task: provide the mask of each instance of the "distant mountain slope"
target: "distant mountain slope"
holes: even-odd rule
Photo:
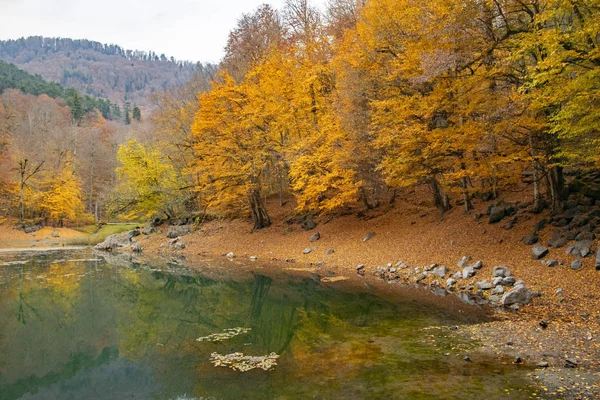
[[[152,52],[146,52],[126,50],[116,45],[108,45],[88,40],[78,40],[35,36],[24,39],[0,41],[0,60],[12,63],[32,74],[38,74],[45,79],[77,90],[84,94],[96,97],[106,98],[117,104],[128,102],[142,106],[147,106],[152,93],[187,82],[202,65],[189,62],[179,62],[172,58],[168,59],[164,54],[158,55]]]
[[[62,98],[71,107],[75,119],[79,119],[85,114],[95,109],[100,110],[105,118],[112,120],[121,118],[121,111],[119,106],[106,99],[96,98],[86,95],[81,96],[74,88],[65,89],[61,85],[54,82],[48,82],[38,75],[33,75],[16,67],[15,65],[0,61],[0,95],[7,89],[17,89],[24,93],[37,96],[45,94],[53,98]]]

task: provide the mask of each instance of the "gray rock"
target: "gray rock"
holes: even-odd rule
[[[302,229],[307,230],[307,231],[310,230],[314,229],[316,227],[316,223],[315,223],[313,218],[310,214],[309,216],[307,216],[301,224]]]
[[[254,262],[258,260],[258,257],[256,256],[250,256],[249,259]]]
[[[578,362],[574,359],[566,359],[565,362],[565,368],[575,368],[578,366]]]
[[[494,279],[493,277],[492,284],[495,286],[502,285],[503,277],[495,277]]]
[[[501,304],[505,307],[516,305],[518,306],[525,305],[530,303],[532,297],[530,291],[523,285],[518,285],[503,295],[501,300]]]
[[[500,206],[496,206],[491,208],[490,212],[489,223],[491,224],[499,222],[506,216],[506,211],[504,207]]]
[[[483,262],[479,260],[480,261],[478,261],[471,265],[474,269],[478,270],[482,268],[483,266]]]
[[[321,236],[319,232],[315,233],[311,236],[309,240],[311,241],[309,242],[315,242],[319,240]]]
[[[433,274],[441,278],[443,278],[446,276],[447,272],[447,267],[445,266],[442,266],[438,267],[433,270]]]
[[[356,270],[359,271],[363,270],[365,267],[365,265],[363,264],[359,264],[358,266],[357,264]],[[377,267],[377,270],[381,270],[379,269],[384,267]],[[382,270],[385,272],[385,269]]]
[[[457,282],[456,280],[452,278],[448,278],[446,282],[447,287],[449,287],[449,288],[455,285]]]
[[[457,264],[457,266],[462,268],[468,265],[468,264],[471,260],[471,257],[469,256],[463,256],[459,261]]]
[[[596,253],[595,268],[596,270],[600,270],[600,246],[599,246]]]
[[[542,258],[548,254],[549,250],[545,247],[538,244],[535,244],[532,248],[532,257],[537,260],[541,259]]]
[[[509,276],[502,279],[502,285],[505,286],[512,286],[516,284],[516,280],[514,277],[510,276]]]
[[[365,237],[361,240],[364,242],[368,241],[369,240],[375,236],[375,233],[374,232],[371,232],[367,233]]]
[[[453,276],[454,279],[457,280],[462,279],[462,272],[458,271],[460,272],[456,272]]]
[[[311,253],[312,249],[310,248],[306,248],[303,250],[303,254],[307,254]]]
[[[484,290],[488,290],[492,289],[493,285],[489,282],[485,280],[481,281],[476,284],[479,289]]]
[[[518,281],[514,282],[514,286],[523,285],[524,285],[524,281],[522,280],[516,280]]]
[[[326,251],[326,255],[331,255],[335,253],[335,250],[333,249],[327,249]]]
[[[142,229],[141,233],[145,235],[149,235],[156,232],[156,229],[154,227],[150,226],[151,227],[147,227],[143,229]]]
[[[494,295],[500,295],[504,294],[505,291],[502,285],[496,285],[492,291],[491,294]]]
[[[595,234],[591,232],[587,232],[583,231],[584,232],[580,232],[576,237],[575,240],[579,241],[586,240],[594,240],[595,238]]]
[[[539,240],[539,238],[537,234],[535,233],[533,233],[529,235],[522,238],[521,241],[527,245],[531,245],[536,244]]]
[[[143,251],[143,247],[139,242],[135,242],[131,247],[133,252],[140,253]]]
[[[230,252],[226,254],[226,257],[231,259],[236,257],[236,255],[232,252]]]
[[[549,367],[549,363],[548,362],[542,361],[537,364],[537,367],[542,368],[547,368]]]
[[[131,232],[125,232],[108,236],[102,243],[97,244],[94,248],[95,250],[108,251],[112,251],[121,248],[129,246],[131,243],[132,235],[131,237]]]
[[[433,271],[437,266],[437,264],[431,264],[431,265],[423,267],[423,270],[429,272],[429,271]]]
[[[555,267],[559,265],[559,262],[560,261],[552,259],[554,260],[541,260],[542,264],[548,267]]]
[[[493,269],[493,277],[507,277],[512,275],[510,269],[504,266],[495,266]]]
[[[592,248],[594,244],[594,240],[580,240],[582,241],[577,241],[573,247],[569,246],[567,250],[571,249],[570,254],[571,254],[576,257],[580,257],[584,258],[591,254],[592,252]]]
[[[561,237],[561,238],[554,239],[548,242],[548,247],[559,248],[563,247],[567,245],[568,241],[565,237]]]
[[[425,279],[426,279],[426,275],[424,274],[420,274],[415,278],[415,282],[418,283]]]
[[[571,264],[571,269],[576,270],[578,270],[582,268],[582,263],[580,259],[575,259]]]
[[[548,222],[548,220],[544,218],[537,222],[535,227],[535,231],[538,232],[544,229]]]
[[[475,275],[475,271],[473,267],[469,266],[463,269],[462,274],[463,278],[466,279],[473,277]]]
[[[167,237],[170,238],[174,238],[182,236],[187,234],[193,232],[193,228],[189,225],[184,225],[178,226],[172,225],[171,227],[170,225],[167,233]]]

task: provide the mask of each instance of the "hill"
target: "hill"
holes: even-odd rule
[[[45,94],[54,99],[61,98],[69,105],[76,119],[80,119],[85,114],[95,109],[100,110],[104,118],[111,120],[117,119],[121,117],[121,111],[119,106],[106,99],[90,97],[86,95],[82,96],[73,88],[66,89],[60,85],[54,82],[48,82],[39,75],[32,75],[16,67],[15,65],[0,61],[0,95],[7,89],[17,89],[24,93],[37,96]]]
[[[77,40],[61,38],[47,38],[36,36],[21,39],[0,41],[0,60],[11,63],[32,74],[37,74],[46,80],[57,83],[68,88],[73,88],[84,94],[95,97],[106,98],[121,105],[127,102],[146,108],[150,104],[149,97],[154,93],[187,82],[197,70],[206,68],[202,64],[178,61],[171,57],[150,52],[127,50],[115,45],[86,40]]]

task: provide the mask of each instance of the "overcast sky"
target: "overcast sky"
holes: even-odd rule
[[[116,44],[126,49],[151,51],[184,60],[208,62],[217,62],[222,56],[228,33],[235,25],[240,15],[251,11],[263,3],[269,3],[280,10],[283,0],[262,1],[258,0],[0,0],[0,39],[16,39],[21,37],[34,36],[59,37],[77,39],[88,39],[111,44]],[[318,5],[323,4],[325,0],[313,0],[312,4]]]

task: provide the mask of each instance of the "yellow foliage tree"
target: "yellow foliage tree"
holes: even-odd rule
[[[40,207],[46,218],[61,225],[68,220],[73,221],[84,212],[80,182],[74,174],[71,163],[66,163],[66,165],[60,170],[58,174],[50,179],[48,183],[49,188],[41,196],[41,202]]]

